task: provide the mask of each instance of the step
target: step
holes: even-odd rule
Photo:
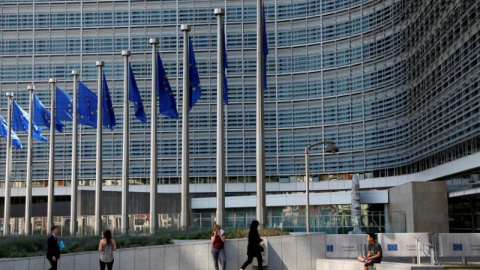
[[[480,265],[443,265],[444,267],[444,269],[467,270],[480,270]]]
[[[316,269],[319,270],[364,270],[364,265],[356,260],[350,259],[316,259]],[[375,264],[372,270],[442,270],[445,268],[442,266],[420,265],[413,264],[403,263],[383,262],[379,264]]]

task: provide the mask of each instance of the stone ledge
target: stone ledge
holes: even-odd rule
[[[355,260],[343,260],[321,259],[317,259],[316,264],[316,269],[319,270],[364,270],[363,264]],[[441,266],[420,265],[399,263],[383,262],[379,264],[375,264],[373,268],[371,267],[372,270],[442,270],[445,268]]]

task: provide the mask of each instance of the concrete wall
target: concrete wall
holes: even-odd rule
[[[378,243],[380,243],[382,247],[382,257],[413,257],[417,256],[416,241],[415,237],[419,237],[428,241],[429,237],[429,233],[386,233],[382,234],[378,234]],[[353,259],[362,254],[362,246],[365,253],[366,251],[366,234],[352,235],[338,235],[330,234],[326,236],[326,258],[332,258]],[[424,253],[422,256],[426,256]]]
[[[114,270],[121,270],[154,269],[159,270],[210,270],[214,269],[212,257],[210,251],[211,244],[207,241],[193,243],[123,249],[115,252]],[[325,234],[311,234],[307,235],[294,235],[265,238],[268,242],[268,269],[275,270],[315,270],[317,259],[325,259]],[[99,252],[86,252],[82,253],[68,254],[62,256],[59,262],[59,270],[78,270],[99,269]],[[246,259],[247,239],[237,239],[235,240],[227,240],[226,246],[227,270],[238,270]],[[33,257],[18,259],[0,259],[0,269],[45,270],[50,268],[48,261],[43,257]],[[250,265],[247,270],[253,270]]]
[[[390,201],[388,205],[389,211],[403,211],[406,215],[406,232],[411,233],[421,232],[442,233],[449,233],[448,208],[448,196],[446,188],[446,184],[443,180],[438,182],[411,182],[389,189],[389,199]]]
[[[320,270],[364,270],[363,263],[353,260],[332,260],[318,259],[317,262],[317,269]],[[383,262],[379,264],[376,264],[369,269],[376,270],[394,270],[392,269],[399,270],[442,270],[445,268],[442,266],[418,265],[399,263],[387,263]]]
[[[460,256],[465,257],[478,257],[480,253],[480,233],[466,233],[444,234],[442,233],[437,235],[438,243],[438,255],[442,257],[456,257]]]

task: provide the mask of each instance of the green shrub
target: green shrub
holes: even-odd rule
[[[45,249],[46,251],[46,238],[37,236],[19,236],[15,237],[6,237],[0,238],[0,257],[26,257],[31,255],[29,254],[36,254],[34,255],[42,254]]]

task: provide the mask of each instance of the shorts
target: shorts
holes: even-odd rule
[[[362,261],[368,264],[372,263],[371,264],[377,263],[377,264],[381,263],[381,260],[377,259],[365,259]]]

